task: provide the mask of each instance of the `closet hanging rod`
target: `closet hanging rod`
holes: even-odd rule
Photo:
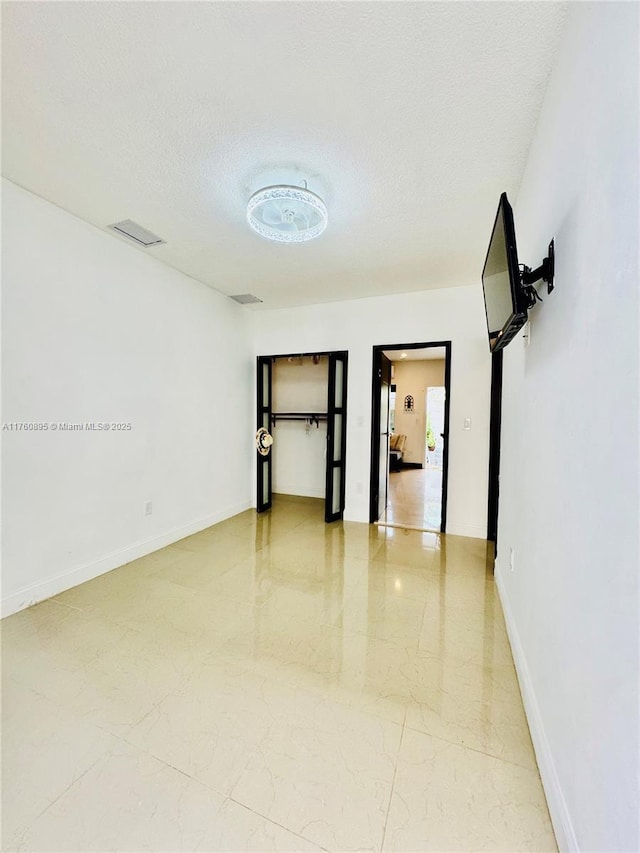
[[[288,413],[272,413],[271,416],[272,423],[275,427],[277,420],[293,420],[308,421],[316,424],[318,429],[321,420],[327,420],[329,414],[325,413],[313,413],[291,412]]]

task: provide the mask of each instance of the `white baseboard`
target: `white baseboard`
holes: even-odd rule
[[[193,521],[186,525],[173,529],[155,537],[142,541],[56,575],[25,587],[3,598],[1,602],[1,617],[8,616],[123,565],[191,535],[250,508],[251,500],[247,501]]]
[[[464,536],[470,538],[476,538],[486,540],[487,536],[487,530],[485,526],[451,523],[448,519],[446,529],[446,533],[450,535]]]
[[[567,805],[564,797],[547,737],[524,652],[510,606],[498,561],[496,559],[495,570],[495,579],[504,615],[531,736],[551,818],[559,849],[568,853],[577,853],[579,847]]]
[[[278,484],[273,486],[273,493],[298,497],[325,498],[325,487],[319,488],[302,486],[296,483],[292,483],[284,484],[279,482]]]
[[[368,517],[363,517],[363,514],[360,512],[349,512],[346,508],[343,514],[343,521],[362,523],[369,524]]]

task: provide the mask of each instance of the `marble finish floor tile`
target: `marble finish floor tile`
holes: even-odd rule
[[[132,631],[126,626],[94,618],[74,608],[66,607],[50,599],[2,621],[2,672],[7,675],[13,675],[32,685],[39,692],[43,693],[43,683],[58,670],[79,675],[79,670],[97,663],[106,652]],[[23,612],[29,619],[21,619]]]
[[[283,850],[553,850],[553,838],[485,541],[346,522],[324,525],[322,501],[276,496],[271,512],[245,512],[2,621],[2,845],[6,850],[196,850],[200,851]]]
[[[556,846],[545,799],[538,773],[445,741],[405,729],[402,743],[386,829],[383,851],[504,851],[508,853],[515,851],[556,851]]]
[[[357,708],[365,712],[402,725],[412,698],[411,692],[414,674],[412,661],[415,655],[409,650],[394,643],[373,638],[363,633],[348,633],[344,629],[326,629],[310,663],[309,671],[314,675],[307,680],[310,688],[337,702]]]
[[[122,734],[143,717],[172,690],[177,691],[193,665],[195,650],[181,648],[177,641],[173,641],[168,654],[166,645],[143,634],[130,630],[118,641],[100,655],[88,661],[75,658],[72,662],[57,660],[44,649],[42,655],[34,656],[34,668],[28,666],[16,677],[64,708],[85,720],[115,734]],[[202,649],[200,653],[203,658],[209,651]]]
[[[313,695],[279,689],[273,695],[277,718],[242,774],[232,793],[234,799],[329,850],[380,849],[402,728],[398,725],[328,701]]]
[[[450,742],[478,750],[498,758],[536,770],[536,761],[515,675],[508,667],[498,669],[431,656],[419,654],[405,719],[406,727],[444,739]]]
[[[2,840],[8,841],[24,830],[98,760],[116,740],[108,734],[65,710],[54,702],[3,675],[2,697]]]
[[[342,620],[350,625],[355,632],[365,634],[371,638],[391,642],[403,648],[416,649],[419,643],[425,606],[422,601],[396,596],[380,596],[365,590],[355,592],[349,601]]]
[[[224,804],[214,825],[207,830],[197,849],[198,853],[208,853],[212,851],[248,853],[309,853],[323,849],[299,835],[293,833],[228,798]]]
[[[213,655],[190,674],[190,680],[177,691],[168,695],[124,735],[127,741],[225,796],[230,793],[248,762],[274,721],[263,699],[264,679],[235,659],[226,659]]]
[[[47,809],[18,840],[13,849],[20,851],[94,851],[120,850],[141,851],[194,851],[214,826],[223,800],[210,789],[144,753],[122,744],[117,746],[96,763]]]

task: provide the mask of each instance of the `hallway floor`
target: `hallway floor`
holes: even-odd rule
[[[275,497],[273,511],[259,517],[251,510],[2,621],[2,850],[55,851],[425,850],[552,851],[556,848],[524,714],[502,615],[483,541],[350,523],[324,524],[322,501]]]
[[[389,474],[389,487],[387,509],[380,521],[415,528],[439,531],[441,524],[442,468],[429,468],[413,469],[406,468]]]

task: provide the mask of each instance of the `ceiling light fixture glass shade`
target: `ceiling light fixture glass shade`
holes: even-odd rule
[[[262,237],[274,241],[286,243],[298,243],[317,238],[325,229],[328,222],[327,208],[323,200],[316,194],[305,188],[287,185],[278,185],[264,188],[253,194],[249,200],[247,208],[247,220],[251,228]]]

